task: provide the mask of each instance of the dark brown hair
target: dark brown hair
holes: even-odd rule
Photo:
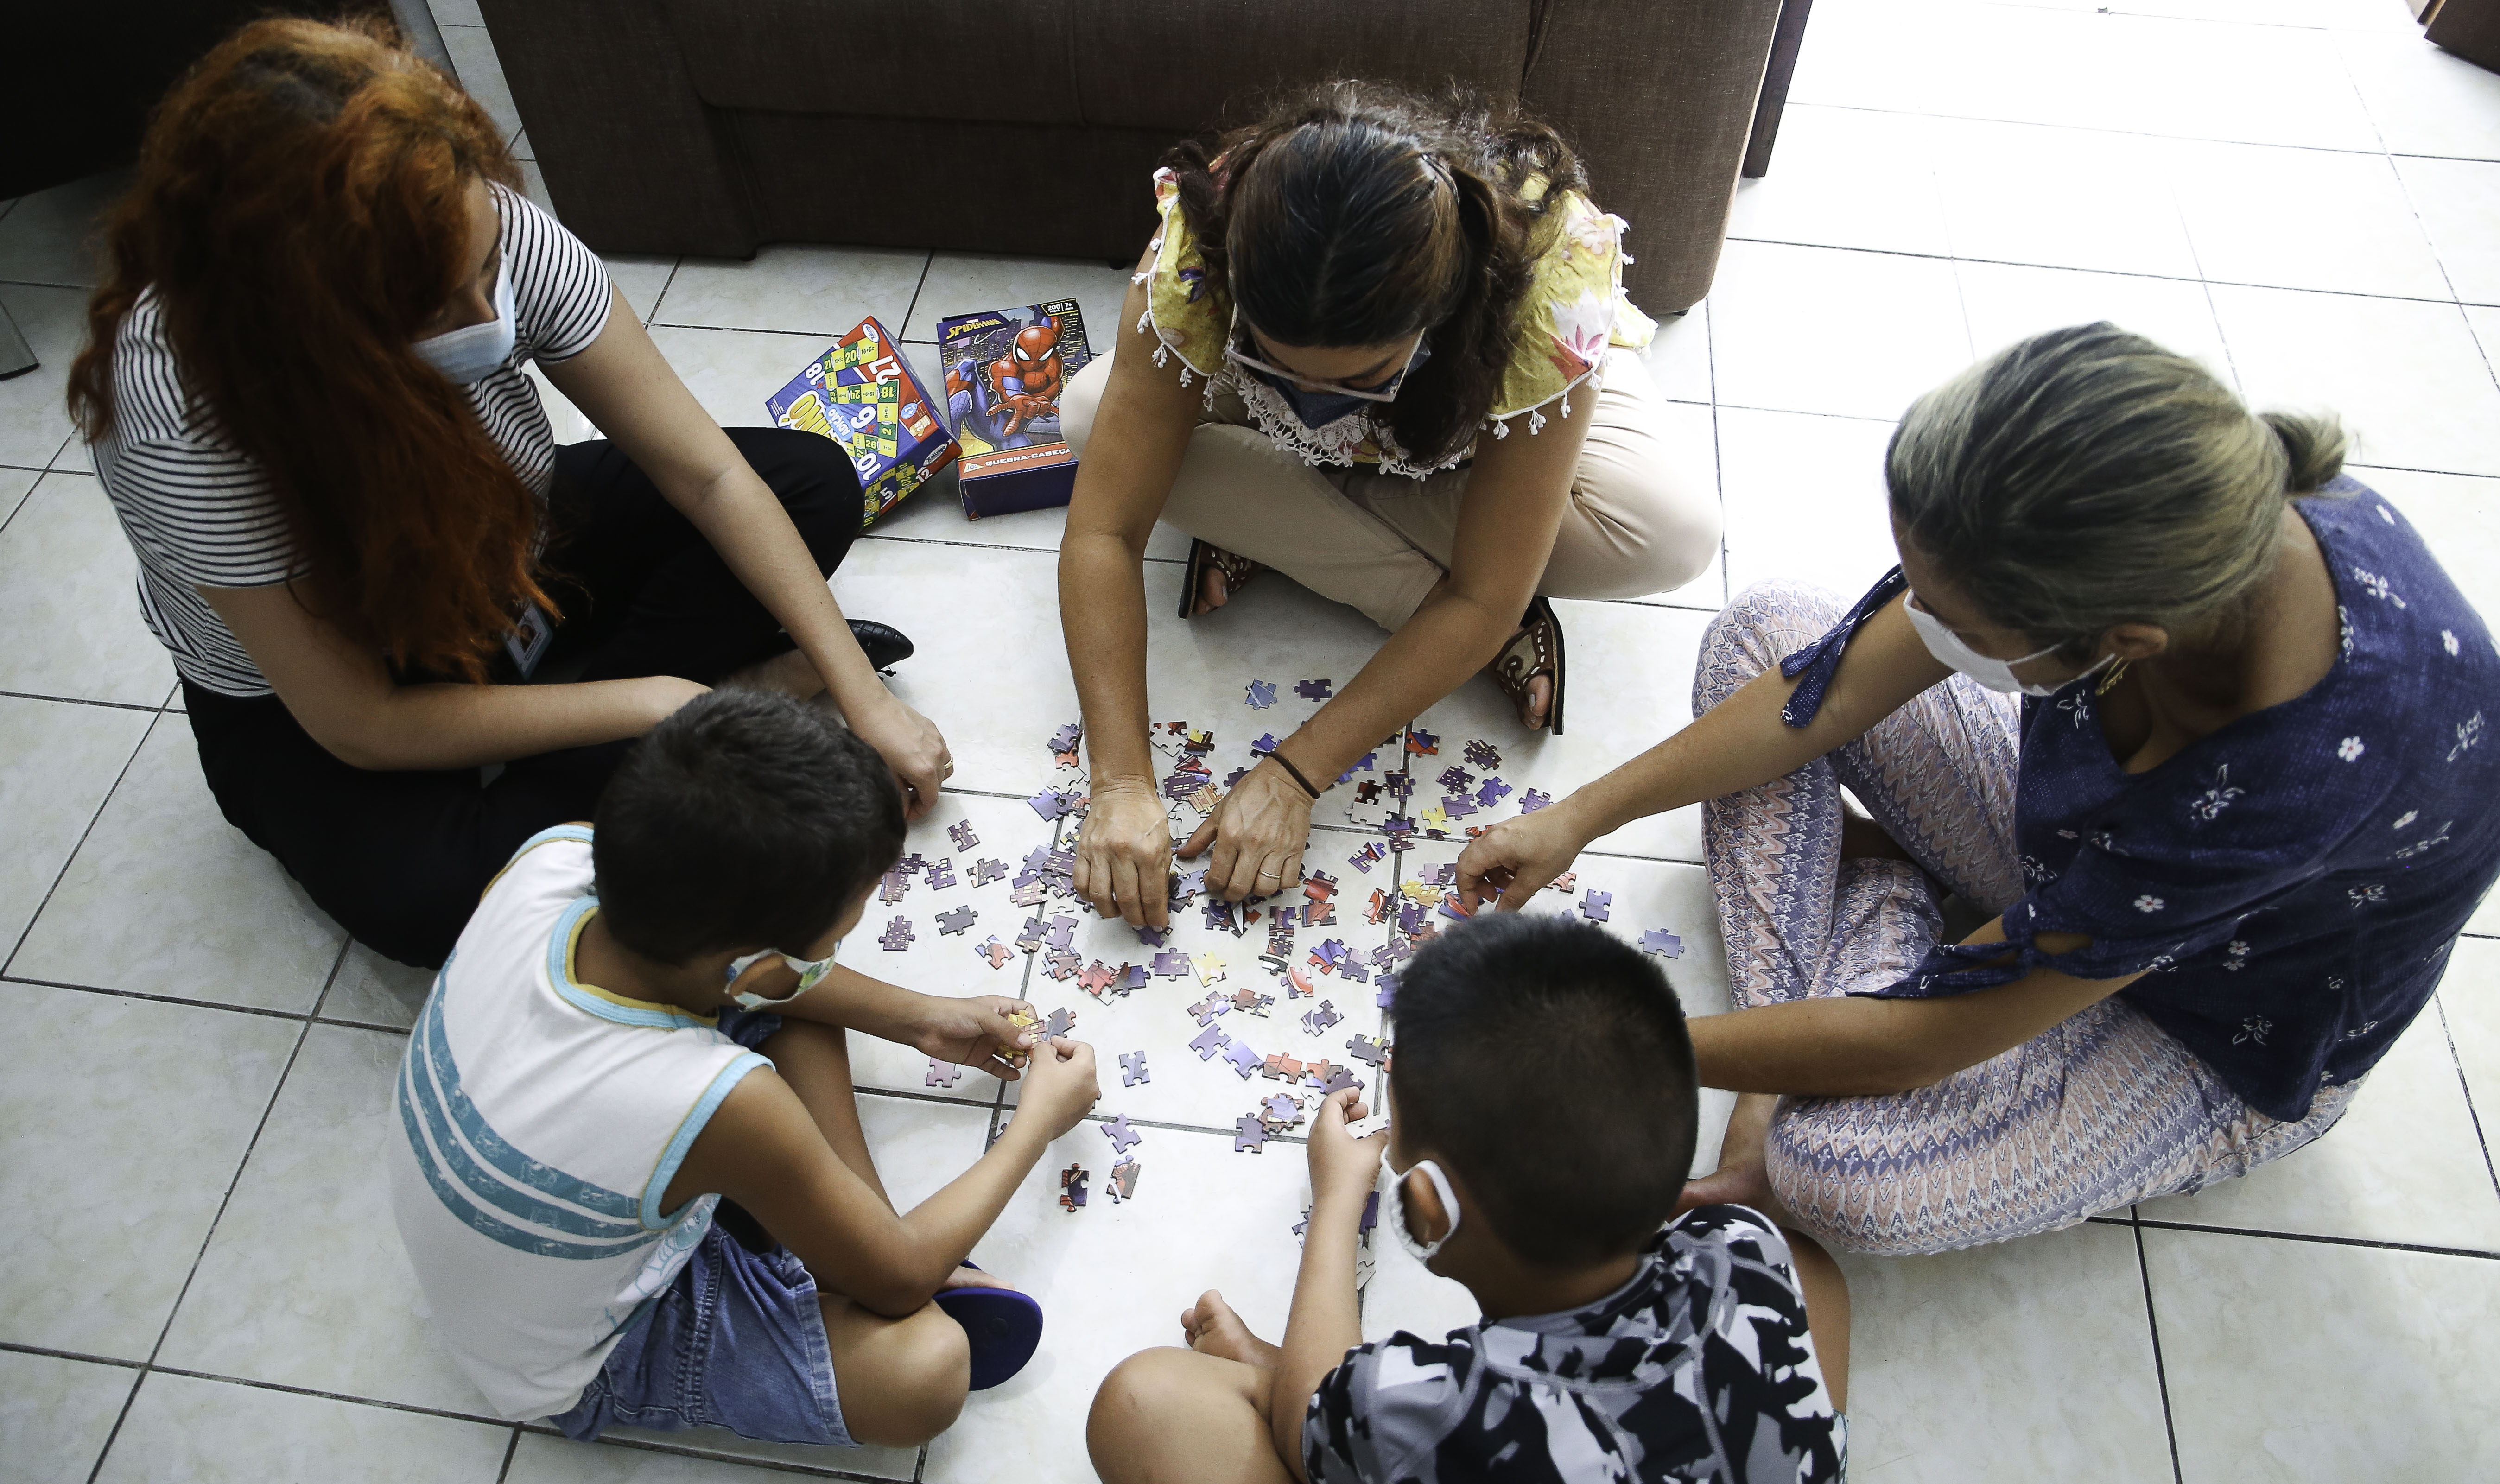
[[[1530,282],[1536,248],[1534,226],[1550,201],[1588,183],[1576,156],[1552,128],[1459,88],[1432,99],[1381,82],[1336,81],[1292,96],[1249,128],[1175,146],[1163,160],[1177,176],[1180,208],[1202,253],[1208,283],[1263,334],[1285,346],[1332,347],[1380,345],[1429,331],[1432,355],[1372,417],[1417,461],[1439,462],[1464,451],[1497,397],[1516,343],[1518,312]]]
[[[153,287],[179,369],[214,429],[264,472],[306,575],[294,587],[307,608],[410,670],[482,679],[485,659],[524,598],[553,609],[533,574],[538,503],[486,435],[464,392],[412,351],[416,333],[443,311],[470,271],[468,193],[479,179],[517,187],[518,172],[487,113],[438,71],[405,52],[388,21],[280,18],[253,22],[208,53],[161,103],[144,144],[136,183],[106,223],[106,273],[89,305],[89,342],[72,369],[69,404],[90,443],[113,428],[115,338],[144,291]]]

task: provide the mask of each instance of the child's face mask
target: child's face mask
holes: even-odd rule
[[[732,997],[741,1008],[749,1010],[765,1009],[789,1004],[816,986],[833,967],[841,945],[838,939],[834,952],[819,960],[805,961],[772,949],[762,950],[734,959],[726,968],[726,981],[733,984],[751,967],[769,957],[777,957],[798,975],[798,984],[788,995],[773,1001],[751,993],[736,993]]]
[[[1381,1159],[1382,1224],[1390,1228],[1403,1248],[1420,1263],[1428,1263],[1458,1231],[1461,1220],[1461,1208],[1445,1176],[1434,1162],[1428,1159],[1417,1162],[1405,1174],[1424,1173],[1431,1184],[1447,1219],[1447,1227],[1438,1238],[1427,1244],[1416,1237],[1410,1230],[1402,1194],[1404,1176],[1391,1166],[1389,1150],[1384,1147]]]

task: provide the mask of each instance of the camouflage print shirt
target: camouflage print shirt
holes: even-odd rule
[[[1769,1221],[1742,1206],[1694,1210],[1660,1234],[1630,1280],[1603,1300],[1578,1311],[1514,1318],[1455,1331],[1436,1343],[1403,1332],[1353,1350],[1315,1392],[1303,1429],[1304,1459],[1312,1484],[1456,1484],[1460,1481],[1724,1481],[1727,1484],[1800,1484],[1843,1478],[1847,1434],[1821,1374],[1784,1237]]]

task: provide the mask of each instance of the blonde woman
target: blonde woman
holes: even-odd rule
[[[1699,801],[1738,1011],[1692,1025],[1703,1083],[1743,1093],[1717,1172],[1688,1187],[1687,1202],[1749,1204],[1829,1243],[1868,1252],[1932,1252],[2050,1230],[2135,1201],[2194,1190],[2287,1153],[2324,1133],[2437,986],[2455,938],[2500,870],[2500,656],[2490,633],[2391,502],[2340,474],[2343,438],[2331,423],[2250,411],[2197,363],[2105,324],[2052,332],[2016,346],[1920,399],[1897,429],[1886,464],[1899,566],[1855,606],[1793,583],[1752,587],[1720,615],[1701,648],[1692,726],[1548,809],[1496,826],[1460,859],[1462,894],[1515,907],[1596,837],[1631,818]],[[1948,892],[1992,919],[1955,944],[1943,940],[1938,900]],[[1874,817],[1844,811],[1845,785]]]

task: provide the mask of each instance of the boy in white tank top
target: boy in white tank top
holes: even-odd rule
[[[1067,1039],[1036,1045],[1007,1018],[1032,1006],[1004,997],[930,998],[828,964],[904,841],[904,810],[885,763],[825,713],[779,696],[723,689],[691,703],[635,746],[603,796],[596,828],[565,825],[531,840],[486,891],[420,1015],[396,1091],[404,1137],[389,1146],[396,1218],[444,1343],[503,1417],[549,1419],[577,1439],[621,1423],[666,1430],[719,1425],[767,1441],[913,1446],[951,1425],[970,1388],[1003,1381],[1029,1358],[1041,1331],[1037,1304],[963,1261],[1048,1143],[1081,1119],[1098,1096],[1092,1048]],[[860,1030],[1026,1082],[1016,1120],[967,1172],[906,1213],[893,1208],[868,1154],[853,1099],[844,1030]]]

